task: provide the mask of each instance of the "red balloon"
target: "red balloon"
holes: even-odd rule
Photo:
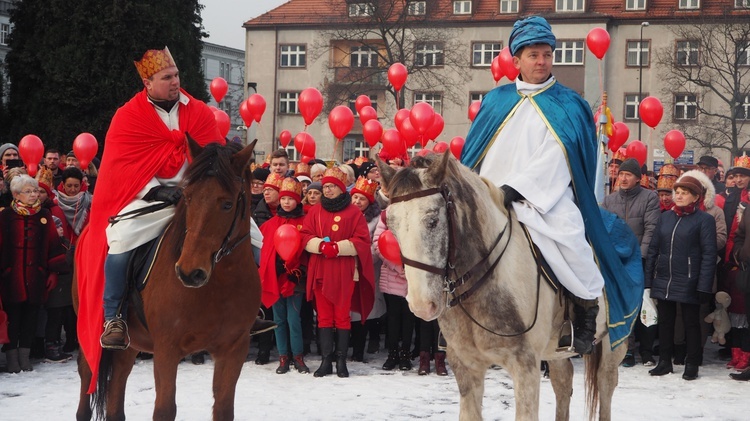
[[[382,139],[383,148],[388,155],[395,156],[401,156],[405,154],[407,149],[404,140],[398,130],[394,129],[388,129],[383,132]]]
[[[248,100],[246,100],[241,102],[239,110],[240,115],[244,122],[246,126],[250,127],[254,119],[248,105]]]
[[[80,133],[75,139],[73,143],[73,150],[76,157],[80,163],[81,168],[88,168],[89,164],[98,151],[98,144],[96,139],[91,133]]]
[[[38,136],[29,134],[23,137],[18,146],[19,154],[27,169],[28,174],[33,177],[35,176],[38,168],[38,165],[42,158],[44,153],[44,146],[41,140]]]
[[[302,155],[300,159],[300,161],[304,163],[308,163],[316,158],[314,156],[310,156]]]
[[[366,106],[370,106],[372,105],[371,100],[368,95],[360,95],[356,98],[355,103],[355,110],[356,108],[358,114],[361,114],[361,109]]]
[[[500,62],[499,55],[492,60],[490,68],[494,81],[497,83],[504,75]]]
[[[520,72],[515,66],[509,47],[504,47],[501,51],[498,57],[499,57],[500,67],[503,73],[509,80],[514,81]]]
[[[408,71],[406,67],[401,63],[394,63],[389,67],[388,72],[388,79],[389,81],[396,91],[400,91],[403,86],[406,82],[408,75]]]
[[[299,132],[294,138],[294,146],[300,155],[315,156],[316,149],[316,145],[314,139],[309,133],[305,132]]]
[[[626,154],[628,158],[632,158],[636,159],[641,166],[645,164],[647,156],[647,150],[645,145],[639,140],[634,140],[627,146],[626,150]]]
[[[370,120],[364,123],[362,130],[363,136],[371,148],[375,147],[380,140],[382,136],[383,132],[383,128],[380,122],[376,119]]]
[[[610,36],[606,30],[600,27],[597,27],[590,30],[586,38],[586,43],[589,49],[597,58],[601,60],[604,56],[607,51],[610,44]]]
[[[422,146],[424,147],[429,140],[435,140],[442,132],[444,128],[445,123],[443,117],[439,114],[435,112],[433,123],[424,135],[422,140],[423,142]]]
[[[282,148],[286,148],[289,144],[291,141],[292,137],[291,132],[287,130],[283,130],[279,135],[279,141]]]
[[[377,119],[378,115],[376,110],[369,105],[367,105],[358,110],[360,123],[364,124],[368,121],[373,119]]]
[[[443,153],[450,148],[449,143],[444,142],[440,141],[442,142],[437,142],[433,148],[434,153]]]
[[[352,129],[354,122],[354,118],[353,113],[349,107],[341,105],[334,108],[329,114],[328,122],[332,133],[334,134],[334,137],[340,140],[346,137],[346,136]]]
[[[455,136],[451,141],[449,146],[450,146],[451,153],[458,159],[462,158],[461,157],[462,150],[464,146],[465,142],[464,138],[459,136]]]
[[[468,110],[468,118],[473,122],[480,109],[481,105],[481,101],[475,101],[470,104],[470,106]]]
[[[625,123],[621,122],[615,122],[613,126],[614,130],[613,136],[611,136],[608,143],[608,147],[612,152],[616,152],[619,148],[627,142],[629,135],[629,128]]]
[[[676,159],[680,156],[684,149],[686,145],[686,140],[684,135],[681,131],[677,130],[670,130],[665,136],[664,141],[664,145],[666,150],[672,158]]]
[[[639,114],[643,122],[652,128],[655,128],[659,123],[663,115],[663,107],[661,102],[657,97],[650,96],[643,99],[640,104],[639,109]]]
[[[323,106],[323,97],[319,90],[311,87],[304,90],[300,93],[298,100],[299,110],[302,115],[306,125],[310,125],[315,120],[322,110]]]
[[[395,116],[394,117],[394,121],[395,127],[399,130],[401,130],[401,128],[403,121],[408,120],[410,117],[410,110],[406,108],[405,108],[398,110]]]
[[[257,93],[250,96],[247,101],[248,107],[253,120],[260,123],[262,117],[265,111],[266,107],[266,102],[263,96]]]
[[[380,234],[378,241],[378,249],[380,253],[384,258],[397,265],[402,265],[400,248],[397,240],[390,230],[386,230]]]
[[[214,78],[210,84],[210,90],[212,95],[217,103],[219,103],[222,101],[228,90],[228,85],[226,80],[222,77]]]
[[[433,108],[429,103],[423,102],[417,102],[412,108],[410,112],[410,122],[420,135],[424,135],[433,123],[435,116],[435,112]]]
[[[226,137],[229,131],[230,127],[230,120],[228,114],[222,110],[215,110],[214,114],[217,126],[222,137]]]
[[[274,234],[274,244],[277,252],[284,261],[288,261],[294,258],[297,254],[301,245],[301,236],[295,225],[289,224],[284,224],[277,228]]]
[[[407,148],[411,148],[420,140],[421,136],[414,128],[409,119],[405,119],[401,124],[401,128],[399,131],[405,143]]]

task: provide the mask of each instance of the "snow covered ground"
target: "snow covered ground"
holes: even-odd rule
[[[407,372],[381,370],[386,354],[366,354],[367,363],[348,363],[351,378],[341,379],[334,375],[321,378],[291,372],[284,375],[275,374],[276,362],[261,366],[253,364],[255,348],[251,347],[251,360],[245,364],[237,388],[235,415],[237,420],[415,420],[457,420],[459,395],[452,374],[447,377],[417,375],[416,369]],[[613,418],[617,420],[665,420],[692,419],[729,421],[750,419],[750,383],[731,380],[723,362],[717,359],[717,347],[709,344],[705,353],[705,363],[697,380],[690,382],[681,379],[683,366],[675,366],[676,373],[659,378],[649,376],[647,367],[620,368],[620,382],[613,401]],[[0,420],[69,420],[74,418],[79,384],[74,360],[63,364],[37,363],[33,372],[16,374],[0,373]],[[211,420],[211,392],[212,362],[208,358],[205,365],[197,366],[187,362],[181,364],[178,375],[177,403],[179,420]],[[151,419],[155,395],[152,362],[138,360],[128,383],[126,414],[132,420]],[[513,420],[515,406],[512,381],[504,369],[492,369],[487,373],[483,412],[485,420]],[[573,359],[576,371],[571,412],[571,420],[584,420],[582,359]],[[554,419],[554,397],[549,380],[542,379],[540,410],[540,420]],[[313,371],[318,367],[320,358],[311,355],[306,361]],[[4,365],[4,356],[0,356],[0,365]]]

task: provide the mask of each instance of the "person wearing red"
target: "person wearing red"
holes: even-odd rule
[[[307,298],[315,301],[318,316],[319,338],[323,360],[313,376],[322,377],[332,373],[334,338],[334,327],[336,331],[336,368],[338,377],[349,377],[346,363],[351,325],[350,311],[359,312],[365,321],[372,308],[374,299],[374,276],[369,229],[363,213],[351,203],[351,196],[346,191],[346,175],[339,167],[327,169],[322,179],[323,197],[320,204],[312,207],[306,217],[301,231],[302,243],[310,254],[308,269]]]
[[[145,88],[115,112],[107,134],[95,193],[92,203],[89,224],[79,238],[76,253],[77,280],[80,300],[78,330],[82,349],[96,380],[102,347],[122,349],[129,345],[127,328],[117,308],[126,291],[125,269],[132,250],[156,237],[171,218],[181,191],[178,185],[187,166],[188,158],[186,132],[202,146],[212,142],[225,143],[217,127],[213,113],[204,102],[196,99],[180,88],[179,71],[167,47],[162,50],[149,50],[135,64]],[[163,202],[165,208],[155,212],[110,224],[109,217],[151,205],[151,202]],[[102,334],[102,321],[106,321],[106,331]],[[128,182],[123,182],[123,175],[129,176]],[[89,391],[93,392],[95,384],[93,380]]]

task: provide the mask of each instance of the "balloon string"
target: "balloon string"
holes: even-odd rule
[[[602,60],[599,60],[598,64],[599,82],[600,91],[600,95],[603,95],[604,92],[603,87],[603,79],[602,64]]]
[[[397,90],[396,93],[397,111],[401,109],[400,106],[400,90]]]

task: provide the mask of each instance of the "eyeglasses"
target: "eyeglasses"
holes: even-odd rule
[[[333,187],[338,187],[334,184],[327,184],[322,186],[322,188],[325,190],[329,190],[335,188]]]
[[[30,195],[31,194],[39,194],[40,192],[40,190],[36,189],[34,190],[26,190],[19,192],[22,194]]]

